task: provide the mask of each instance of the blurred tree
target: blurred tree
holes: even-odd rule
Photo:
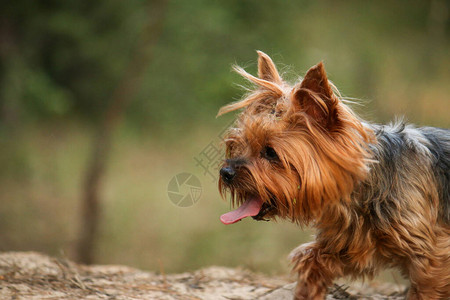
[[[132,101],[142,85],[144,73],[150,63],[152,51],[162,31],[165,14],[167,0],[153,1],[144,8],[148,12],[147,23],[144,27],[139,40],[136,44],[135,49],[131,56],[130,62],[125,71],[122,80],[120,81],[112,94],[109,104],[98,126],[97,133],[92,143],[92,151],[84,181],[84,186],[82,204],[83,208],[82,212],[80,240],[78,246],[78,260],[86,264],[90,264],[94,262],[94,249],[98,227],[101,209],[100,188],[102,177],[104,176],[105,168],[110,150],[112,134],[114,130],[123,118],[128,104]]]
[[[19,0],[2,2],[0,6],[0,35],[1,43],[0,82],[0,96],[1,120],[7,120],[11,114],[16,115],[16,119],[22,121],[33,119],[39,120],[78,115],[87,120],[97,120],[102,114],[111,96],[111,92],[120,78],[138,34],[146,20],[143,11],[145,1],[133,0],[125,2],[116,0],[82,1],[32,1]]]

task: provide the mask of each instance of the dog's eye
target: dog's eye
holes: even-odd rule
[[[272,147],[267,146],[263,149],[262,154],[262,156],[268,160],[277,160],[278,158],[278,156],[276,152]]]

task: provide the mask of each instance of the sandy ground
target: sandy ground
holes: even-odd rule
[[[65,259],[55,258],[32,252],[7,252],[0,254],[0,299],[135,299],[237,299],[259,299],[263,300],[274,299],[291,299],[294,284],[282,277],[270,277],[245,270],[211,266],[194,272],[167,275],[147,272],[124,266],[105,265],[85,266],[76,264]],[[345,299],[404,299],[403,287],[388,285],[355,285],[349,286],[341,286],[335,285],[331,290],[326,300]]]

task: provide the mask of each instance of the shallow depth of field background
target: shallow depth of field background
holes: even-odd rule
[[[415,124],[450,127],[450,26],[448,1],[428,1],[355,1],[208,1],[202,0],[180,1],[105,0],[89,1],[18,1],[0,3],[0,251],[27,251],[32,250],[75,259],[82,221],[81,208],[85,178],[91,155],[108,112],[113,111],[110,145],[104,172],[99,184],[101,204],[99,230],[95,239],[94,262],[104,264],[125,264],[153,271],[178,272],[210,265],[240,266],[267,273],[282,273],[288,270],[286,255],[297,245],[310,239],[314,231],[283,222],[258,222],[248,219],[230,226],[221,225],[218,217],[231,207],[221,200],[214,180],[195,161],[210,143],[217,143],[219,134],[233,118],[232,114],[216,119],[217,110],[223,105],[240,97],[243,92],[238,85],[246,83],[230,69],[235,62],[252,73],[256,72],[256,50],[262,50],[271,56],[288,79],[293,82],[314,64],[323,60],[330,78],[346,96],[360,99],[354,108],[362,117],[375,122],[386,122],[402,115]],[[167,186],[171,178],[182,171],[197,175],[202,185],[202,196],[196,204],[187,208],[177,207],[168,200]]]

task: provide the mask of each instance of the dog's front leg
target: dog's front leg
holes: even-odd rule
[[[303,244],[292,251],[289,257],[293,265],[293,272],[297,273],[298,279],[294,294],[294,300],[321,300],[325,299],[327,289],[332,283],[334,278],[342,276],[342,265],[335,255],[324,253],[315,241],[310,243]]]

